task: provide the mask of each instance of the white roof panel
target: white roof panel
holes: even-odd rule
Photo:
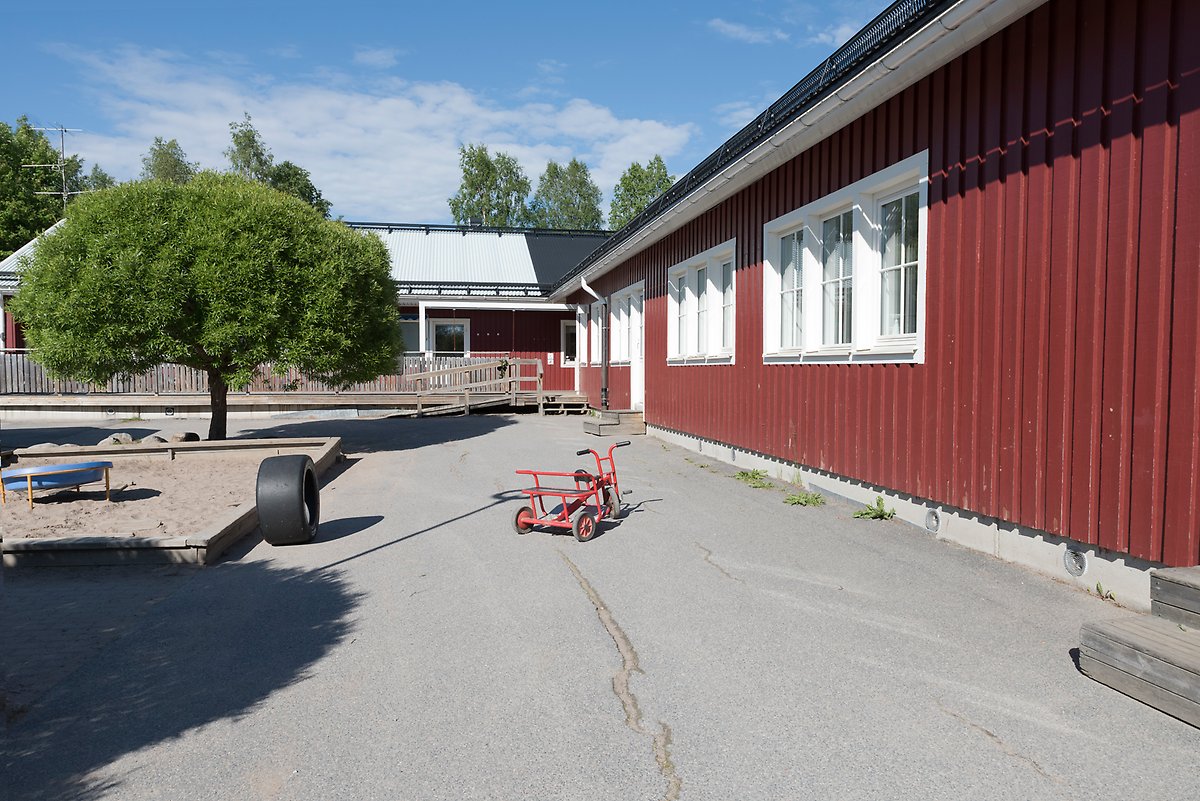
[[[374,231],[383,241],[391,257],[393,279],[402,282],[423,281],[447,283],[534,284],[538,282],[524,234],[515,232],[473,231],[408,228],[390,230],[382,227],[358,229]]]

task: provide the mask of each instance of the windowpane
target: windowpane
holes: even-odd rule
[[[434,349],[437,355],[450,356],[456,355],[461,357],[465,352],[465,323],[434,323]]]
[[[919,242],[918,193],[913,193],[882,205],[881,257],[881,335],[911,334],[916,332],[917,268]]]
[[[917,291],[918,283],[917,268],[915,264],[905,268],[905,296],[904,333],[915,333],[917,329]]]
[[[895,267],[901,264],[900,234],[902,229],[903,215],[903,200],[896,200],[883,205],[882,213],[881,252],[883,268]]]
[[[684,354],[687,348],[686,325],[686,299],[684,283],[686,279],[686,274],[680,274],[675,276],[671,283],[672,296],[675,302],[675,351],[673,355],[679,356]]]
[[[722,265],[722,338],[721,343],[723,351],[732,347],[733,325],[733,277],[732,262],[728,262]]]
[[[848,211],[823,222],[822,231],[823,289],[824,299],[823,339],[826,344],[844,344],[851,342],[852,320],[852,278],[853,274],[852,251],[853,233],[852,229],[853,213]]]
[[[905,252],[904,261],[911,264],[918,262],[918,224],[919,220],[918,209],[918,193],[912,193],[904,198],[904,238]]]
[[[708,293],[706,268],[699,268],[696,275],[697,309],[697,328],[696,351],[699,355],[707,352],[707,305]]]
[[[781,346],[785,348],[793,348],[802,346],[803,319],[802,314],[802,288],[803,282],[802,249],[803,232],[796,232],[781,238]]]
[[[564,362],[568,361],[572,362],[576,360],[577,352],[577,338],[576,323],[572,320],[566,321],[562,324],[562,341],[561,345],[563,358]]]

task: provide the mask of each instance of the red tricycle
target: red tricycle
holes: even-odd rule
[[[589,541],[596,532],[598,522],[608,518],[619,519],[621,512],[621,498],[613,452],[617,448],[629,445],[630,441],[621,441],[610,446],[607,457],[602,457],[595,449],[583,449],[576,452],[579,457],[591,453],[596,461],[596,474],[581,469],[571,472],[516,470],[517,475],[527,475],[534,477],[534,486],[519,490],[529,498],[531,503],[518,509],[513,519],[513,529],[520,534],[525,534],[536,525],[570,529],[579,542]],[[573,488],[544,486],[541,480],[550,478],[574,480]],[[559,505],[546,510],[546,498],[559,500]]]

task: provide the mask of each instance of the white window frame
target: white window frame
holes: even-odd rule
[[[668,269],[667,363],[671,365],[712,364],[733,364],[735,355],[737,284],[736,239],[730,239]],[[728,344],[723,342],[724,307],[722,289],[722,266],[727,263],[732,263],[731,278],[733,285],[732,313],[733,317]],[[705,300],[703,331],[699,326],[701,317],[699,301],[702,295]],[[702,272],[706,290],[701,294],[699,282]]]
[[[609,298],[610,313],[609,317],[611,350],[610,355],[610,365],[629,365],[633,360],[633,348],[636,342],[639,349],[637,355],[639,359],[644,358],[644,332],[639,332],[640,336],[634,337],[634,310],[631,302],[635,296],[644,293],[645,281],[639,281],[612,294]],[[637,323],[644,327],[644,307],[641,313],[642,319]]]
[[[431,317],[427,319],[428,354],[433,355],[440,352],[436,350],[435,330],[437,325],[443,324],[464,325],[464,348],[463,357],[471,356],[471,327],[469,318],[435,318]]]
[[[925,358],[925,333],[928,232],[928,151],[923,151],[763,225],[763,361],[768,364],[886,362],[923,363]],[[883,336],[881,326],[882,256],[880,252],[883,204],[914,192],[918,193],[918,237],[916,333]],[[822,243],[824,221],[848,211],[852,213],[853,298],[850,342],[830,345],[824,342],[824,313]],[[782,348],[781,321],[782,262],[781,245],[784,236],[803,231],[802,266],[803,339],[797,347]]]
[[[562,366],[567,367],[572,367],[577,363],[579,347],[579,329],[576,319],[565,319],[560,321],[560,351],[562,359]],[[566,347],[568,331],[573,331],[575,335],[575,348],[569,352]]]
[[[601,340],[602,327],[601,322],[604,309],[604,304],[597,300],[591,304],[589,312],[588,340],[589,354],[589,364],[594,366],[601,364],[602,355]]]

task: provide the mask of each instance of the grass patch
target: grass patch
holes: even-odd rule
[[[743,470],[735,473],[734,478],[753,488],[762,489],[773,488],[773,484],[766,480],[766,470]]]
[[[853,517],[863,519],[891,520],[896,514],[895,509],[889,509],[885,508],[882,496],[877,496],[875,503],[867,505],[861,509],[853,513]]]
[[[789,505],[812,506],[821,506],[825,504],[825,498],[821,493],[813,491],[801,491],[786,496],[783,502]]]

